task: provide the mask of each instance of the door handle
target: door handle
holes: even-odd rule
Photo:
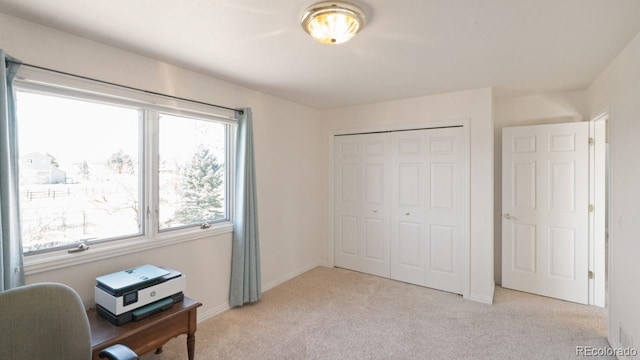
[[[504,218],[508,220],[516,220],[516,217],[511,216],[509,213],[507,213],[503,215]]]

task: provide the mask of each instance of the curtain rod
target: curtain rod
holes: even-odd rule
[[[36,65],[25,63],[18,61],[7,59],[7,61],[18,65],[25,66],[69,76],[104,84],[141,92],[153,95],[166,97],[177,100],[185,101],[202,105],[210,106],[218,108],[237,112],[241,115],[243,114],[243,110],[209,103],[175,96],[156,92],[119,84],[97,79],[75,74]]]

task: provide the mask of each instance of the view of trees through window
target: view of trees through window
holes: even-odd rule
[[[47,95],[18,91],[17,97],[20,191],[20,213],[23,248],[25,252],[72,244],[82,240],[93,240],[141,234],[139,163],[139,110]]]
[[[160,114],[159,123],[159,186],[159,225],[162,230],[180,226],[213,221],[226,218],[225,185],[225,167],[226,129],[224,124],[164,114]]]
[[[144,111],[140,109],[18,90],[17,98],[20,193],[20,214],[23,248],[25,253],[76,244],[80,241],[89,241],[131,237],[145,234],[146,201],[158,204],[158,218],[150,221],[158,231],[226,219],[226,125],[216,122],[157,113],[153,121],[158,121],[159,135],[158,173],[146,175],[143,170],[143,136],[140,132]],[[152,176],[159,185],[157,191],[149,200],[145,200],[145,188],[150,187]]]

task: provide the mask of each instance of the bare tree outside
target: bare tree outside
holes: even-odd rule
[[[161,231],[209,222],[227,218],[226,187],[227,125],[205,119],[159,113],[159,149],[154,151],[158,159],[158,173],[151,174],[140,171],[140,154],[144,151],[141,133],[141,109],[17,90],[18,105],[20,169],[20,217],[23,249],[25,253],[62,246],[72,246],[80,241],[98,239],[102,240],[133,237],[144,234],[143,190],[155,184],[149,179],[157,179],[158,193],[151,195],[150,208],[158,204],[158,221],[149,220]]]
[[[118,174],[134,174],[134,165],[130,155],[125,153],[121,148],[116,153],[112,154],[107,162],[107,166],[111,169]]]
[[[23,251],[27,252],[74,244],[78,241],[133,236],[141,233],[141,218],[139,210],[140,178],[138,173],[139,125],[140,114],[137,109],[18,91],[18,105],[20,168],[20,215]]]

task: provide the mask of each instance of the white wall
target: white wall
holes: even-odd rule
[[[331,143],[331,134],[336,130],[369,128],[378,126],[401,125],[423,122],[439,122],[466,119],[470,119],[470,145],[470,185],[470,235],[471,239],[470,250],[470,298],[484,302],[492,302],[494,289],[493,266],[493,144],[492,95],[491,88],[479,89],[393,101],[330,110],[323,113],[326,124],[326,138],[327,160],[330,156],[328,150]],[[327,242],[325,249],[328,260],[330,244]]]
[[[610,105],[610,135],[611,181],[610,212],[609,305],[609,341],[613,347],[620,347],[619,338],[619,328],[622,327],[633,340],[637,349],[640,344],[640,265],[639,260],[640,253],[640,173],[640,33],[629,44],[599,76],[588,89],[588,98],[591,112],[595,112],[606,105]]]
[[[30,63],[121,84],[192,99],[234,107],[252,107],[254,119],[263,287],[268,288],[317,265],[321,259],[326,261],[325,245],[327,236],[327,174],[322,165],[325,161],[325,140],[319,111],[128,52],[5,15],[0,13],[0,46],[13,56]],[[163,265],[182,271],[187,277],[187,295],[196,298],[204,304],[200,314],[210,315],[225,309],[228,303],[231,244],[231,234],[227,234],[156,249],[102,261],[34,274],[27,276],[27,282],[56,281],[68,284],[79,292],[87,305],[93,302],[93,287],[96,276],[145,263]]]
[[[589,110],[586,91],[574,91],[561,93],[510,98],[495,98],[493,111],[494,117],[494,236],[494,274],[496,282],[501,284],[502,240],[501,226],[502,220],[502,127],[581,121],[589,118]]]

